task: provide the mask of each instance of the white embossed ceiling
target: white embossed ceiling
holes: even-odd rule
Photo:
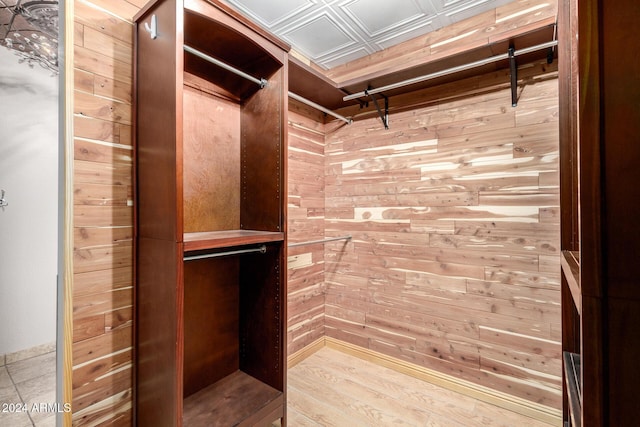
[[[328,69],[384,49],[391,46],[508,3],[514,0],[227,0],[248,16],[287,42],[296,50],[323,68]]]

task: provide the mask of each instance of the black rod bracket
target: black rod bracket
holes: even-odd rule
[[[513,46],[508,48],[508,53],[510,65],[511,91],[512,106],[515,107],[517,106],[517,67],[515,54],[515,50]]]
[[[548,64],[552,64],[554,60],[556,47],[555,46],[551,46],[548,50],[547,57],[547,62]],[[556,18],[556,21],[553,28],[554,28],[553,35],[553,41],[557,41],[557,25],[558,23]]]
[[[388,100],[388,96],[382,95],[384,99],[384,112],[382,111],[374,94],[369,93],[367,89],[364,92],[365,95],[370,97],[373,101],[380,118],[383,124],[385,129],[388,130],[389,128]]]

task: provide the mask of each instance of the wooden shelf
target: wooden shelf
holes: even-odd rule
[[[581,426],[581,412],[582,404],[581,381],[581,361],[580,356],[581,355],[565,351],[563,354],[566,386],[567,390],[570,412],[573,426]]]
[[[184,5],[184,43],[189,46],[217,59],[254,77],[267,79],[283,65],[274,52],[266,48],[260,40],[266,38],[274,45],[274,49],[290,49],[287,44],[266,32],[253,32],[260,29],[229,8],[219,3],[214,5],[201,1],[187,0]],[[261,89],[255,83],[210,63],[191,54],[185,54],[184,61],[186,70],[215,84],[224,95],[239,99],[245,99]]]
[[[359,104],[358,100],[343,101],[343,97],[349,94],[349,93],[338,88],[335,83],[319,72],[295,58],[291,56],[289,59],[289,90],[294,93],[310,100],[331,110],[342,108],[346,106]]]
[[[202,232],[184,233],[184,252],[202,250],[231,247],[235,246],[275,242],[284,240],[284,233],[280,232],[271,232],[252,230],[223,230],[225,231]]]
[[[282,408],[283,403],[283,393],[273,388],[243,372],[239,370],[230,375],[184,399],[183,424],[190,427],[205,426],[254,425],[254,421],[266,417]],[[282,416],[282,414],[275,414],[274,419]]]
[[[580,252],[564,250],[562,253],[561,261],[562,271],[567,281],[578,314],[581,314],[582,302],[580,284]]]
[[[470,47],[454,54],[443,53],[432,55],[426,60],[408,67],[400,62],[392,63],[389,67],[344,81],[339,81],[336,87],[349,93],[360,92],[368,87],[377,88],[402,81],[456,67],[504,53],[512,46],[517,50],[551,41],[554,36],[555,18],[547,18],[528,27],[516,36],[505,34],[498,39],[492,39],[490,43]],[[390,97],[487,73],[509,68],[509,60],[500,61],[471,69],[383,92],[386,96]],[[524,64],[547,58],[547,50],[543,49],[518,57],[518,64]]]

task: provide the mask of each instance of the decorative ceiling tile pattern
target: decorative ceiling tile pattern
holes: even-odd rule
[[[491,10],[508,3],[514,0],[227,0],[246,15],[286,41],[296,50],[323,68],[328,69],[381,50],[478,14]]]

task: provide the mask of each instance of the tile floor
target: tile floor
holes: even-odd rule
[[[49,411],[46,405],[54,405],[56,401],[55,389],[56,369],[55,351],[50,351],[36,356],[29,355],[19,360],[14,360],[8,356],[0,355],[0,426],[15,427],[56,427],[56,413]]]

